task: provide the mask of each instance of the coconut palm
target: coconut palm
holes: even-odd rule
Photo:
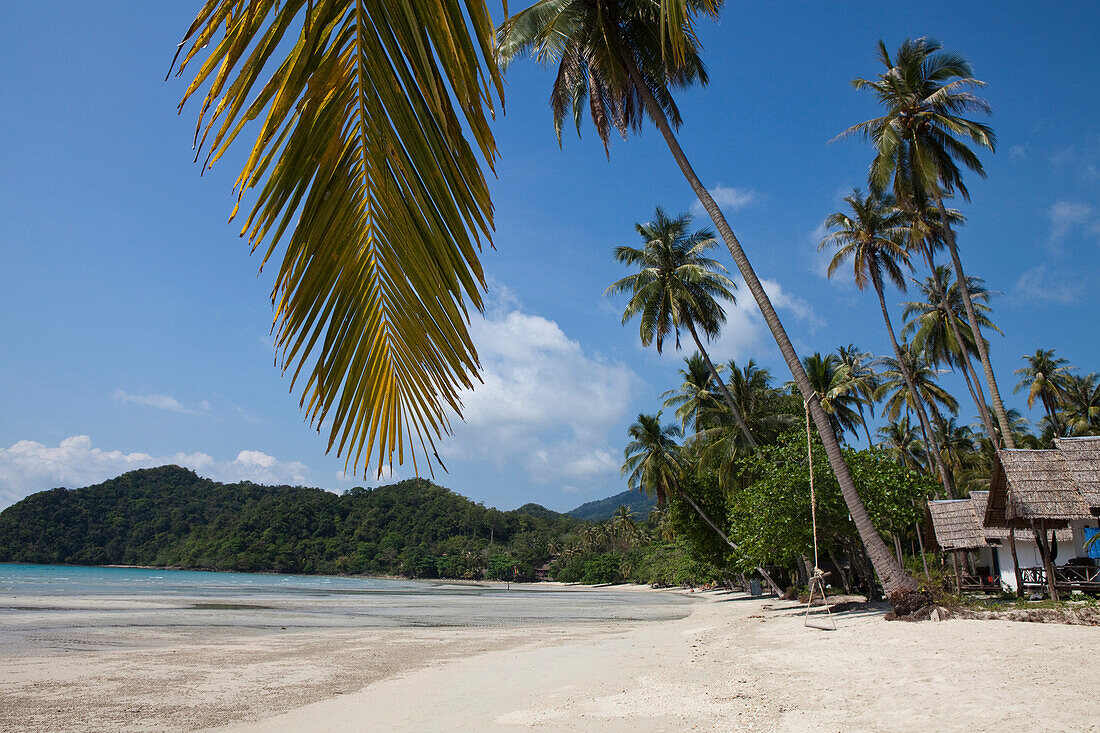
[[[894,462],[916,471],[922,471],[926,456],[924,445],[912,427],[908,416],[903,416],[898,420],[890,422],[876,431],[880,439],[878,447],[885,451]]]
[[[725,366],[728,388],[746,420],[751,425],[754,435],[765,444],[772,443],[780,433],[802,423],[802,416],[794,413],[803,409],[798,399],[772,387],[770,372],[750,359],[744,367],[739,367],[733,360]],[[709,414],[704,427],[699,429],[685,444],[685,449],[702,470],[711,470],[716,472],[723,487],[727,489],[738,487],[745,478],[739,462],[745,454],[739,430],[726,410],[718,410]]]
[[[686,462],[676,441],[683,433],[675,423],[666,427],[661,424],[661,412],[654,415],[639,414],[636,422],[629,427],[628,433],[632,440],[625,449],[625,460],[621,470],[622,475],[627,476],[630,487],[642,491],[657,498],[657,507],[663,510],[668,497],[674,495],[683,499],[716,534],[734,551],[739,549],[687,492],[682,490],[681,482]],[[758,566],[757,570],[777,592],[781,592],[764,569]]]
[[[642,248],[619,246],[614,249],[615,260],[638,270],[608,287],[604,294],[628,292],[631,296],[623,315],[623,324],[638,316],[641,342],[644,347],[654,343],[660,354],[666,337],[674,335],[677,349],[681,329],[686,329],[691,335],[717,386],[750,446],[755,446],[755,441],[704,347],[700,332],[709,340],[718,335],[726,316],[717,299],[734,302],[733,290],[736,286],[725,274],[725,267],[704,254],[718,243],[708,229],[688,232],[691,219],[686,213],[672,219],[658,206],[653,221],[634,225],[643,241]]]
[[[449,430],[449,416],[460,409],[460,394],[475,383],[479,360],[467,330],[468,302],[480,310],[485,281],[477,253],[492,231],[492,208],[482,165],[493,166],[497,150],[488,124],[504,88],[492,53],[495,31],[484,0],[360,0],[265,2],[258,0],[207,0],[180,43],[178,73],[197,69],[179,107],[195,96],[203,98],[196,133],[196,158],[211,166],[240,139],[250,121],[256,134],[235,185],[239,194],[254,188],[258,193],[241,231],[263,260],[278,263],[272,295],[279,358],[310,422],[328,431],[328,444],[357,468],[360,461],[381,471],[384,464],[433,453],[433,442]]]
[[[801,417],[792,410],[793,403],[790,396],[773,387],[770,370],[759,366],[752,358],[741,368],[733,359],[727,363],[726,370],[728,374],[727,385],[736,402],[757,435],[769,442],[773,442],[780,432],[801,423]]]
[[[933,206],[911,207],[904,210],[909,224],[909,249],[921,251],[933,276],[925,280],[935,297],[929,303],[942,303],[953,302],[948,292],[950,278],[943,280],[939,277],[939,267],[935,261],[935,252],[945,246],[946,237],[939,211]],[[959,361],[964,378],[977,407],[982,424],[988,435],[999,435],[987,404],[981,382],[975,370],[969,352],[959,351],[966,356]],[[973,333],[965,319],[965,306],[958,298],[958,319],[946,319],[945,329],[950,332],[954,344],[970,344],[973,348],[973,353],[977,355],[977,347],[973,345]],[[948,221],[954,227],[966,220],[957,209],[947,209]],[[983,321],[981,303],[974,302],[980,327]],[[975,281],[980,282],[980,278],[967,277],[968,286]],[[972,299],[977,300],[977,294],[972,292]],[[957,284],[953,289],[958,293]]]
[[[853,407],[859,399],[851,392],[841,360],[836,354],[825,354],[815,353],[804,357],[803,362],[806,373],[820,400],[838,436],[843,437],[845,431],[857,432],[860,422],[859,413]]]
[[[706,429],[708,418],[721,408],[712,371],[700,353],[696,353],[684,358],[685,368],[678,370],[683,380],[678,388],[663,393],[664,407],[675,409],[675,414],[685,432],[692,428],[699,430]],[[723,368],[719,365],[718,372]]]
[[[966,472],[980,459],[976,437],[972,429],[965,425],[959,425],[954,417],[950,417],[936,427],[936,436],[944,461],[952,472],[956,486],[961,483]]]
[[[848,261],[852,261],[856,287],[861,290],[873,285],[880,306],[880,310],[902,378],[910,393],[910,403],[917,415],[945,490],[949,496],[953,495],[951,477],[941,458],[927,415],[897,340],[884,296],[884,277],[890,279],[901,292],[907,288],[903,269],[911,267],[905,241],[908,230],[904,214],[897,208],[895,199],[888,194],[873,192],[865,197],[858,189],[844,199],[852,213],[836,212],[827,217],[825,224],[831,230],[821,241],[819,249],[835,246],[836,250],[826,273],[831,276]]]
[[[921,403],[927,405],[934,422],[941,422],[944,412],[954,415],[958,410],[958,402],[950,393],[938,383],[939,371],[935,369],[923,353],[917,351],[908,344],[902,344],[903,357]],[[914,410],[913,397],[904,379],[897,360],[889,357],[879,357],[881,385],[876,395],[876,399],[883,402],[882,414],[890,420],[896,420],[902,411]]]
[[[863,409],[865,405],[874,409],[874,394],[878,387],[878,377],[871,363],[873,357],[852,344],[838,347],[837,356],[840,361],[841,376],[836,389],[852,396],[865,432],[869,447],[874,445]]]
[[[682,435],[680,427],[674,424],[663,426],[660,421],[661,413],[654,415],[639,414],[636,422],[629,427],[628,434],[631,440],[625,448],[625,459],[621,471],[627,478],[629,487],[656,498],[658,506],[663,508],[669,496],[677,491],[683,467],[678,440]]]
[[[980,383],[972,377],[971,355],[978,353],[972,333],[965,321],[965,313],[957,283],[953,282],[952,274],[949,264],[934,267],[933,273],[922,281],[914,280],[923,299],[904,303],[903,317],[906,321],[901,332],[902,338],[911,338],[914,348],[922,350],[934,365],[943,364],[952,369],[959,367],[970,392],[977,406],[987,433],[995,427],[989,420]],[[982,328],[1001,332],[989,316],[992,310],[988,304],[993,294],[985,288],[981,278],[971,276],[967,278],[977,317]]]
[[[989,105],[973,91],[985,83],[973,78],[970,64],[959,54],[944,52],[937,41],[922,38],[903,42],[892,60],[884,44],[879,41],[879,60],[887,69],[874,80],[858,78],[851,82],[856,89],[869,89],[886,109],[884,115],[853,126],[840,135],[858,134],[871,140],[877,150],[868,175],[872,187],[877,190],[892,188],[895,196],[908,211],[920,211],[933,204],[939,212],[944,241],[949,250],[968,320],[985,374],[1000,431],[1007,447],[1013,447],[1011,431],[970,294],[944,199],[956,191],[966,200],[970,200],[958,163],[985,177],[982,163],[961,137],[994,151],[996,137],[990,126],[961,116],[965,113],[990,113]]]
[[[569,113],[579,128],[586,105],[591,111],[591,121],[606,146],[612,128],[624,135],[640,127],[646,116],[657,126],[680,169],[725,242],[748,290],[753,296],[812,415],[842,493],[861,538],[888,594],[916,590],[916,583],[892,555],[875,528],[858,493],[835,434],[803,370],[797,354],[771,302],[733,230],[689,162],[675,136],[681,118],[671,90],[708,81],[693,24],[698,13],[717,14],[721,0],[682,0],[676,3],[652,0],[543,0],[506,20],[498,31],[500,60],[504,65],[520,55],[529,54],[543,64],[557,64],[558,70],[550,95],[555,127],[560,131],[562,121]]]
[[[1076,435],[1093,435],[1100,434],[1100,377],[1095,373],[1091,373],[1086,376],[1068,375],[1063,387],[1061,404],[1066,417]]]
[[[1033,355],[1020,357],[1026,362],[1026,366],[1015,371],[1021,378],[1013,392],[1028,391],[1028,408],[1031,409],[1037,398],[1042,402],[1055,437],[1062,436],[1060,421],[1056,415],[1057,407],[1063,396],[1070,369],[1067,359],[1055,357],[1054,350],[1046,350],[1038,349]]]
[[[937,382],[938,372],[921,353],[914,350],[906,343],[901,348],[904,372],[896,358],[879,357],[881,383],[875,399],[883,402],[882,414],[892,421],[897,420],[903,410],[908,413],[926,405],[931,416],[931,422],[942,427],[945,422],[941,408],[953,415],[958,411],[958,404],[954,397]],[[922,425],[921,430],[924,443],[928,448],[932,466],[940,475],[947,498],[953,498],[956,492],[953,477],[943,460],[941,450],[931,426]]]

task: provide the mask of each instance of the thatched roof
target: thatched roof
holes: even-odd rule
[[[1042,520],[1049,526],[1065,526],[1067,522],[1078,519],[1088,519],[1092,516],[1076,477],[1080,475],[1091,487],[1096,478],[1088,466],[1094,458],[1090,445],[1067,448],[1062,444],[1053,449],[1039,450],[999,449],[994,457],[989,498],[984,519],[984,526],[1029,528],[1033,521]]]
[[[942,549],[948,550],[981,548],[987,545],[973,502],[969,498],[959,500],[949,500],[929,501],[928,506],[932,521],[936,541]]]
[[[1059,438],[1054,441],[1057,450],[1064,458],[1067,468],[1090,510],[1100,509],[1100,435],[1076,438]]]
[[[987,543],[1008,546],[1009,529],[1005,527],[982,526],[981,531]],[[986,514],[990,491],[971,491],[969,496],[980,525]],[[1030,528],[1016,530],[1015,539],[1017,543],[1035,543],[1034,535]],[[1072,543],[1073,539],[1072,529],[1065,528],[1056,530],[1056,540],[1060,543]]]

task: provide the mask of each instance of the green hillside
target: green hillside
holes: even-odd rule
[[[94,486],[72,490],[61,488],[37,493],[0,512],[0,562],[151,565],[225,570],[318,573],[360,573],[459,578],[528,576],[550,557],[546,548],[580,523],[576,519],[534,505],[506,512],[483,506],[423,479],[410,480],[373,489],[356,488],[339,495],[315,488],[217,483],[175,465],[131,472]]]
[[[656,500],[641,492],[632,490],[628,490],[619,494],[600,500],[587,502],[567,512],[568,516],[587,521],[603,521],[611,517],[620,505],[625,505],[640,519],[644,519],[656,505]]]

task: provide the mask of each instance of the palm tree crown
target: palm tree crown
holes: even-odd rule
[[[920,281],[913,279],[923,299],[904,303],[903,318],[907,320],[900,333],[905,338],[911,337],[914,348],[924,351],[934,364],[943,364],[953,367],[961,365],[965,355],[978,353],[968,325],[961,296],[950,265],[938,265],[933,274]],[[983,278],[968,276],[968,285],[980,326],[1001,333],[1000,329],[991,319],[992,308],[988,304],[994,293],[985,289]],[[945,293],[946,306],[941,300],[937,292]],[[956,331],[964,343],[960,346],[955,336]],[[954,319],[956,328],[952,329],[948,318]]]
[[[1021,357],[1027,362],[1026,366],[1015,371],[1021,378],[1015,388],[1014,392],[1028,389],[1028,407],[1032,408],[1036,399],[1040,400],[1044,406],[1051,425],[1057,436],[1062,434],[1056,416],[1056,408],[1064,393],[1070,368],[1066,359],[1054,356],[1054,350],[1046,350],[1038,349],[1033,355]]]
[[[624,324],[636,316],[640,317],[640,337],[644,347],[655,341],[658,352],[662,351],[665,338],[673,333],[678,349],[680,329],[700,329],[709,339],[718,336],[726,315],[716,299],[724,299],[734,303],[733,289],[737,286],[725,275],[725,268],[717,261],[704,255],[718,244],[709,229],[688,232],[691,219],[686,213],[672,219],[658,206],[653,222],[636,224],[635,228],[643,240],[642,248],[619,246],[614,249],[615,260],[639,270],[607,287],[606,294],[629,292],[631,296],[623,316]]]
[[[656,497],[660,507],[664,507],[667,497],[676,493],[682,471],[680,447],[676,439],[682,436],[682,430],[674,423],[664,427],[661,423],[661,412],[654,415],[639,414],[637,420],[627,431],[631,439],[625,449],[625,459],[621,471],[622,475],[626,476],[630,487]]]
[[[850,127],[840,137],[855,134],[871,139],[877,150],[870,169],[869,180],[874,189],[884,191],[893,183],[893,193],[899,200],[918,208],[928,201],[927,195],[932,188],[948,193],[957,189],[966,200],[970,200],[957,161],[984,178],[985,173],[981,161],[959,138],[968,137],[975,143],[993,150],[996,143],[994,131],[985,124],[962,117],[967,112],[990,113],[989,105],[972,91],[985,83],[973,78],[970,64],[961,55],[943,51],[939,42],[926,38],[906,39],[892,59],[883,42],[879,41],[879,59],[887,70],[874,79],[854,79],[853,88],[871,90],[886,111],[881,116]]]
[[[830,276],[849,259],[853,260],[855,284],[861,291],[871,283],[880,288],[885,274],[900,290],[905,290],[905,279],[902,266],[909,266],[909,257],[905,244],[907,225],[904,214],[897,208],[894,198],[887,194],[871,194],[865,197],[857,189],[844,199],[853,213],[834,212],[824,222],[829,229],[837,229],[825,236],[819,245],[819,250],[835,244],[837,250],[827,270]]]
[[[707,83],[708,79],[693,32],[675,34],[684,39],[680,53],[666,53],[662,31],[683,29],[693,13],[699,10],[716,13],[721,2],[688,2],[680,23],[670,23],[662,3],[651,0],[543,0],[507,19],[498,32],[498,58],[504,68],[518,57],[528,55],[541,64],[559,66],[549,99],[559,144],[563,120],[571,114],[579,136],[585,108],[608,153],[612,128],[625,138],[630,130],[638,130],[644,118],[645,106],[641,92],[626,66],[626,59],[633,60],[652,95],[674,128],[680,126],[681,116],[669,89]]]

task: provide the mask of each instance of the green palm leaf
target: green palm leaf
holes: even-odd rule
[[[467,299],[479,310],[484,279],[477,252],[492,232],[492,208],[480,161],[492,167],[497,150],[487,122],[502,86],[493,58],[494,29],[483,2],[451,0],[208,0],[179,45],[183,55],[178,74],[197,65],[180,107],[196,94],[204,97],[196,131],[196,158],[206,152],[204,166],[212,166],[252,122],[256,137],[235,185],[239,197],[252,188],[257,196],[240,234],[262,253],[261,267],[274,258],[279,262],[272,295],[278,357],[312,426],[328,430],[328,444],[354,468],[384,465],[434,448],[434,441],[449,430],[450,412],[459,412],[461,391],[474,385],[479,359],[467,331]]]

